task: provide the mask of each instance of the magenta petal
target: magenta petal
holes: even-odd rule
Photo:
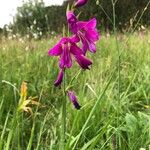
[[[77,24],[78,30],[81,30],[82,29],[86,26],[88,22],[86,21],[78,21]]]
[[[77,59],[76,60],[80,66],[84,69],[89,69],[89,67],[92,63],[92,61],[88,59],[83,55],[75,55],[73,56]]]
[[[70,48],[70,52],[74,55],[82,55],[83,53],[83,52],[75,43],[73,44],[72,44]]]
[[[96,51],[96,47],[95,43],[91,42],[89,44],[89,50],[93,53],[97,52]]]
[[[81,37],[82,45],[82,49],[84,56],[86,53],[86,52],[89,48],[87,41],[88,40],[86,40],[82,38]]]
[[[90,41],[89,42],[87,38],[86,40],[82,40],[82,50],[84,55],[85,55],[87,50],[88,50],[93,53],[97,52],[96,51],[96,46],[94,42]]]
[[[59,64],[60,68],[66,68],[64,67],[70,68],[72,65],[72,61],[70,53],[68,47],[68,45],[64,45],[64,48],[62,54],[60,58],[60,60]]]
[[[97,22],[96,18],[94,18],[89,21],[88,22],[85,27],[85,28],[90,29],[95,29],[96,27]]]
[[[75,7],[80,7],[86,4],[88,0],[77,0],[76,4],[75,2]]]
[[[99,37],[97,36],[99,36],[97,32],[93,30],[92,30],[88,30],[88,32],[87,30],[85,34],[81,33],[79,35],[81,39],[82,43],[82,50],[84,55],[85,55],[87,50],[89,50],[93,53],[97,52],[96,51],[96,48],[95,43]],[[91,31],[91,35],[90,32],[90,31]]]
[[[85,37],[91,41],[95,42],[95,41],[99,40],[99,34],[96,30],[90,29],[86,31],[85,36]]]
[[[47,52],[49,53],[47,54],[54,56],[59,56],[62,52],[61,44],[57,44]]]
[[[63,80],[64,72],[64,70],[62,68],[59,72],[58,76],[55,82],[54,83],[55,86],[60,86]]]
[[[76,33],[77,31],[77,26],[76,25],[77,19],[73,12],[74,11],[67,11],[66,16],[67,16],[67,20],[69,25],[69,27],[73,33]]]
[[[77,20],[76,16],[74,15],[73,11],[67,11],[66,15],[68,23],[75,23]]]
[[[73,43],[77,43],[81,40],[80,39],[77,35],[74,35],[74,36],[70,38],[70,41]]]
[[[72,91],[68,91],[68,96],[76,109],[80,109],[81,107],[78,102],[77,98],[74,92]]]

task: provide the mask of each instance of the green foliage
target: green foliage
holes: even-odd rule
[[[62,30],[63,25],[66,24],[66,14],[65,16],[67,5],[68,3],[72,4],[72,1],[65,1],[62,6],[51,6],[45,7],[43,1],[39,0],[29,0],[28,2],[24,2],[22,6],[17,9],[17,13],[14,20],[14,24],[10,26],[11,29],[12,27],[15,34],[17,32],[23,35],[29,34],[30,37],[36,37],[34,36],[41,37],[42,35],[46,35],[55,33],[60,33]],[[115,8],[116,10],[115,14],[116,20],[116,25],[117,29],[123,32],[125,30],[129,30],[130,32],[130,29],[136,27],[136,29],[138,29],[137,27],[146,26],[144,27],[149,27],[150,25],[150,14],[149,16],[150,8],[150,4],[149,0],[139,1],[141,0],[117,0],[115,4]],[[89,18],[96,17],[98,21],[98,29],[104,29],[105,31],[109,30],[112,31],[113,29],[113,23],[112,4],[111,0],[91,0],[83,7],[79,8],[81,12],[80,17],[78,17],[82,20],[89,20]],[[136,26],[136,25],[138,21],[138,26]]]
[[[138,21],[138,20],[143,12],[144,11],[143,17],[142,18],[139,23],[139,26],[143,25],[148,27],[149,25],[150,27],[150,18],[149,14],[150,10],[150,4],[149,0],[139,1],[141,0],[116,0],[115,4],[115,8],[116,12],[115,11],[116,22],[116,26],[118,30],[123,31],[123,29],[127,29],[131,27],[134,27]],[[100,27],[105,29],[106,30],[113,30],[113,26],[112,19],[113,21],[112,6],[112,1],[110,0],[90,0],[87,5],[82,8],[82,12],[81,19],[82,17],[87,20],[89,17],[93,17],[93,15],[97,18],[100,24]]]
[[[13,25],[10,26],[10,28],[13,28],[13,32],[15,33],[19,33],[24,36],[24,35],[28,34],[30,37],[34,37],[37,36],[37,38],[47,34],[53,34],[53,32],[57,32],[57,33],[61,31],[64,23],[65,23],[65,10],[63,7],[59,6],[51,6],[45,7],[44,3],[43,1],[35,0],[30,0],[28,1],[23,3],[23,5],[17,9],[17,13],[15,17]]]
[[[118,62],[116,47],[116,41],[114,35],[110,35],[110,37],[101,36],[101,40],[97,45],[97,53],[94,55],[89,55],[93,61],[93,65],[90,71],[85,71],[79,75],[74,85],[75,90],[82,108],[78,111],[74,109],[69,100],[67,103],[67,136],[66,150],[72,149],[77,138],[79,139],[76,145],[76,149],[87,150],[106,150],[115,149],[117,148],[123,150],[138,150],[142,147],[147,149],[150,144],[150,84],[150,64],[149,45],[150,33],[145,33],[142,37],[140,33],[136,33],[129,35],[117,34],[118,44],[121,51],[121,79],[120,100],[118,103],[118,73],[116,69]],[[56,43],[59,39],[52,38],[48,40],[30,41],[23,39],[20,43],[20,39],[12,40],[2,40],[0,44],[2,67],[2,91],[0,97],[0,149],[34,149],[38,150],[43,149],[52,149],[57,150],[59,146],[60,125],[61,123],[60,109],[62,98],[62,89],[55,88],[53,83],[57,76],[58,70],[58,63],[56,59],[47,56],[47,50]],[[33,116],[24,112],[20,115],[16,115],[16,112],[19,100],[19,92],[22,81],[28,82],[28,96],[37,96],[42,106],[32,107],[33,112]],[[79,66],[75,65],[72,70],[67,70],[67,75],[66,79],[75,75],[79,70]]]
[[[16,17],[15,15],[14,26],[14,30],[15,34],[17,32],[21,34],[22,35],[29,34],[30,36],[34,36],[34,34],[36,34],[40,36],[40,34],[45,34],[47,30],[47,24],[45,14],[46,16],[46,12],[44,4],[42,1],[35,1],[29,0],[28,2],[24,2],[22,6],[20,7],[18,7]]]

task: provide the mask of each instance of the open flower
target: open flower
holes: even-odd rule
[[[100,40],[99,39],[99,33],[97,31],[96,26],[97,22],[96,18],[94,18],[88,21],[78,21],[76,17],[72,11],[68,11],[67,14],[67,18],[69,26],[72,32],[80,39],[82,43],[82,48],[84,56],[87,50],[89,50],[93,53],[97,52],[96,51],[96,41]]]
[[[72,67],[72,56],[74,57],[77,62],[81,67],[81,68],[85,69],[89,69],[89,67],[92,63],[91,60],[87,59],[83,54],[81,49],[77,46],[76,42],[78,42],[79,41],[77,37],[75,36],[71,38],[69,38],[65,37],[60,40],[53,48],[49,50],[48,54],[54,56],[60,56],[59,63],[59,67],[63,69],[64,68],[68,68]]]
[[[59,86],[61,83],[63,79],[63,71],[65,68],[69,68],[72,67],[72,57],[74,57],[74,58],[79,65],[80,65],[82,69],[89,69],[89,67],[92,63],[91,60],[90,60],[84,56],[82,50],[78,47],[76,43],[80,40],[78,38],[77,36],[73,36],[72,38],[65,37],[60,40],[53,48],[48,51],[48,54],[53,56],[57,56],[61,57],[59,59],[59,66],[61,69],[58,75],[57,79],[54,84],[56,85],[54,86]]]
[[[76,0],[75,7],[80,7],[86,4],[88,0]]]
[[[81,107],[78,102],[77,98],[74,92],[72,91],[67,91],[68,95],[68,96],[76,109],[80,109]]]

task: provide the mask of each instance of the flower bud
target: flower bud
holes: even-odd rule
[[[80,7],[86,4],[88,0],[77,0],[75,4],[75,7]]]
[[[80,109],[81,107],[78,102],[77,98],[74,92],[72,91],[68,91],[68,96],[76,109]]]
[[[56,86],[60,86],[63,80],[64,72],[64,70],[62,68],[59,72],[57,79],[54,84]]]

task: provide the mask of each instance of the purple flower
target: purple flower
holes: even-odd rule
[[[53,48],[49,50],[48,54],[54,56],[60,56],[59,62],[59,66],[61,69],[68,68],[72,67],[72,56],[73,56],[79,65],[84,69],[89,69],[89,67],[92,63],[91,60],[87,59],[83,54],[82,50],[78,47],[76,43],[80,40],[79,39],[77,36],[72,36],[74,37],[70,38],[65,37],[60,40]],[[62,76],[62,72],[60,76],[60,77],[58,81],[60,80],[63,75]]]
[[[67,91],[68,95],[68,96],[76,109],[80,109],[81,107],[78,102],[77,98],[74,92],[72,91]]]
[[[76,26],[77,21],[78,21],[76,17],[72,11],[67,11],[67,15],[66,13],[68,23],[70,28],[73,33],[77,33],[77,24]]]
[[[88,21],[78,21],[76,17],[72,11],[68,11],[67,14],[67,20],[69,24],[69,26],[72,32],[80,39],[82,43],[82,48],[84,56],[87,50],[89,50],[93,53],[97,52],[96,51],[96,41],[100,40],[99,39],[99,33],[97,31],[96,26],[97,22],[96,18],[94,18]]]
[[[60,86],[63,80],[64,73],[64,69],[60,69],[58,76],[55,82],[54,83],[55,86]]]
[[[75,4],[75,7],[78,7],[82,6],[86,4],[88,0],[77,0]]]

